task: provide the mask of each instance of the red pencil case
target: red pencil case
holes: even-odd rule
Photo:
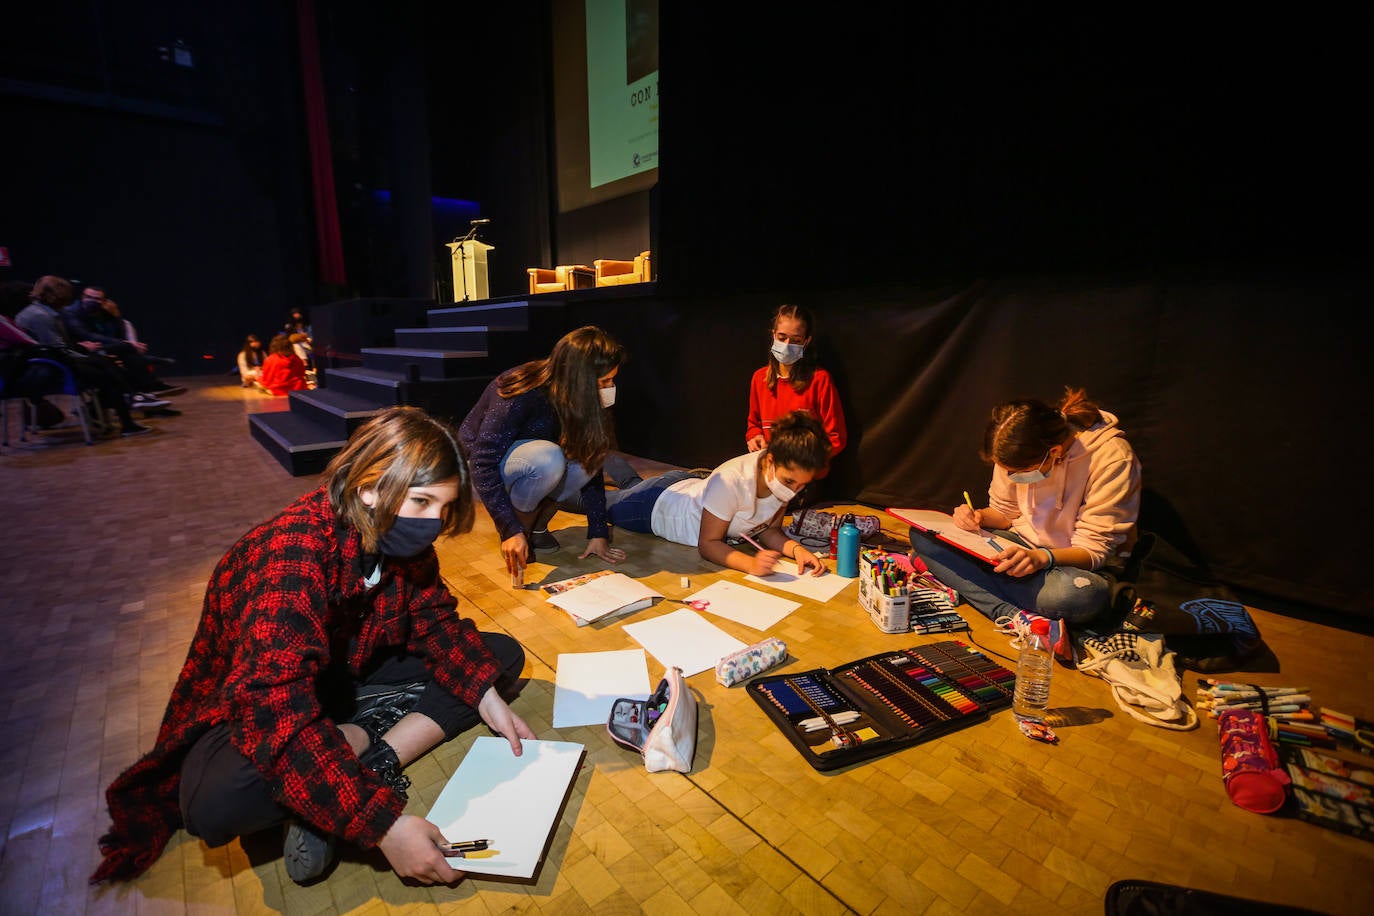
[[[1252,812],[1265,814],[1277,812],[1286,803],[1290,778],[1279,764],[1277,755],[1270,743],[1264,718],[1258,711],[1245,709],[1223,709],[1217,715],[1224,783],[1228,794],[1236,805]]]

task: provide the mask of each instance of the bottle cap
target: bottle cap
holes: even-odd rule
[[[1050,632],[1050,621],[1045,618],[1039,618],[1031,622],[1031,632],[1036,635],[1043,636],[1048,636]]]

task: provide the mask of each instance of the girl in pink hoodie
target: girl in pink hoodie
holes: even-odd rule
[[[1141,466],[1114,415],[1101,409],[1080,389],[1068,389],[1057,407],[1032,399],[1007,402],[992,409],[980,457],[994,466],[986,508],[961,503],[952,513],[957,524],[968,531],[990,531],[1013,544],[1000,553],[992,567],[913,528],[912,547],[941,581],[958,590],[964,601],[991,619],[1016,618],[1021,610],[1056,620],[1082,622],[1100,613],[1108,606],[1109,583],[1095,570],[1134,540],[1141,495]]]

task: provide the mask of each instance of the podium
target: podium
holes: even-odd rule
[[[487,253],[495,247],[475,239],[468,239],[460,242],[447,242],[447,247],[451,250],[454,294],[454,302],[489,299]]]

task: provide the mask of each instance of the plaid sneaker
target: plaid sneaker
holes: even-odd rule
[[[1075,666],[1074,650],[1067,622],[1060,619],[1046,618],[1021,609],[1016,615],[1000,617],[994,623],[1001,632],[1011,637],[1011,648],[1020,651],[1031,632],[1032,623],[1037,620],[1047,620],[1049,627],[1049,640],[1055,659],[1065,666]]]

